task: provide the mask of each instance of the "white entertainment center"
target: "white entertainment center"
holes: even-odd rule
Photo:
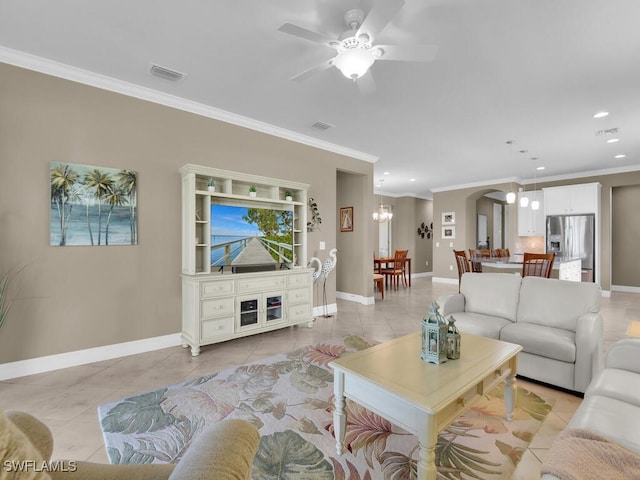
[[[313,322],[312,268],[307,268],[307,193],[309,185],[305,184],[202,166],[187,164],[180,169],[182,180],[182,341],[185,348],[190,347],[193,356],[198,356],[201,346],[299,324]],[[228,255],[212,268],[212,251],[219,247],[211,244],[212,223],[211,212],[218,205],[227,205],[292,213],[292,244],[277,246],[287,258],[274,261],[273,265],[253,265],[235,266]],[[209,183],[214,183],[215,191],[208,188]],[[291,199],[287,200],[287,193],[291,194]],[[250,191],[255,190],[255,197]]]

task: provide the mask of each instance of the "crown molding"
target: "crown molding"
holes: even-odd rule
[[[636,165],[632,165],[623,167],[608,168],[610,169],[595,170],[569,174],[544,177],[539,177],[532,179],[523,179],[521,183],[524,185],[529,185],[536,182],[541,183],[564,180],[570,180],[580,178],[609,175],[632,172],[640,170],[640,164]]]
[[[0,46],[0,62],[94,87],[135,98],[173,108],[274,136],[291,141],[371,163],[375,163],[379,157],[329,142],[324,141],[283,128],[200,103],[138,85],[34,55]]]
[[[507,177],[509,178],[504,178],[474,182],[463,184],[449,186],[443,187],[432,188],[431,191],[433,193],[438,193],[447,191],[486,186],[495,186],[496,184],[507,183],[521,183],[520,177]]]

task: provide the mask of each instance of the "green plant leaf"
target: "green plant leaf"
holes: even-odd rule
[[[152,432],[166,427],[173,424],[177,419],[169,413],[166,413],[160,406],[164,399],[168,388],[164,388],[159,390],[132,397],[125,399],[109,411],[102,421],[102,427],[105,432],[116,432],[128,434],[137,433]]]

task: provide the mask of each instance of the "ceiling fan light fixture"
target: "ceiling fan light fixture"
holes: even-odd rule
[[[364,75],[375,61],[375,56],[373,50],[370,48],[360,46],[356,46],[342,51],[334,58],[333,63],[341,72],[345,77],[354,80],[354,81]]]

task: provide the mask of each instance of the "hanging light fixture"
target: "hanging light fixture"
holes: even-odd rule
[[[515,203],[516,199],[516,194],[513,190],[513,182],[511,182],[510,186],[510,190],[506,195],[506,203],[511,204]],[[509,145],[509,153],[511,157],[512,150],[512,146],[514,142],[513,140],[509,140],[505,142],[507,143],[505,144]]]
[[[534,195],[536,195],[531,203],[531,209],[534,210],[538,210],[540,207],[540,203],[537,199],[537,169],[534,173]]]
[[[379,223],[383,223],[387,221],[392,219],[393,215],[391,211],[391,205],[384,205],[382,202],[382,185],[384,180],[380,179],[380,187],[381,191],[380,202],[377,211],[373,212],[372,216],[373,220]]]
[[[529,199],[526,195],[526,189],[523,189],[522,187],[519,189],[523,194],[520,199],[520,206],[524,208],[526,208],[527,207],[529,203]]]

